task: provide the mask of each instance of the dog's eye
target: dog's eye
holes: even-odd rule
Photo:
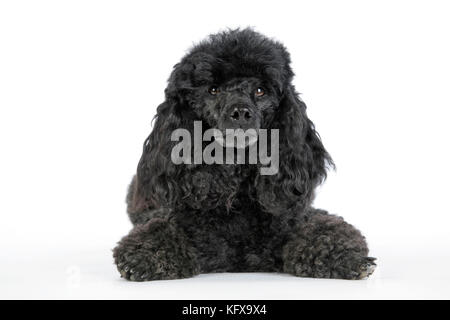
[[[260,87],[258,87],[255,92],[255,95],[258,97],[260,97],[264,95],[265,93],[265,92],[264,88]]]
[[[219,88],[217,86],[213,86],[209,88],[208,91],[211,95],[217,95],[215,94],[219,93]]]

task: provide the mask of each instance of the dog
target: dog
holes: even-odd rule
[[[133,227],[129,234],[121,239],[113,251],[114,261],[122,277],[134,281],[143,281],[187,278],[202,273],[227,272],[280,272],[302,277],[352,279],[366,279],[375,269],[375,258],[369,257],[367,243],[360,231],[337,216],[311,206],[315,188],[325,180],[328,168],[335,167],[332,159],[325,149],[313,123],[307,116],[305,103],[300,99],[292,83],[294,74],[290,65],[290,55],[282,44],[248,28],[225,31],[212,35],[192,48],[172,70],[165,93],[165,101],[158,106],[153,129],[144,144],[142,154],[127,194],[127,211]],[[193,133],[195,122],[201,122],[202,131],[214,128],[223,131],[229,129],[278,130],[278,146],[279,164],[276,174],[261,174],[261,164],[174,163],[170,158],[176,142],[171,139],[172,133],[179,128]],[[250,143],[234,149],[234,153],[243,150],[248,153]]]

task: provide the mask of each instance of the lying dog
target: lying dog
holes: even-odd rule
[[[127,196],[128,213],[134,227],[118,244],[114,251],[115,262],[122,277],[134,281],[185,278],[201,273],[220,272],[283,272],[303,277],[358,279],[366,278],[375,270],[374,258],[369,257],[366,241],[359,231],[339,217],[311,207],[315,188],[326,178],[326,168],[334,165],[306,113],[306,106],[299,98],[292,84],[293,73],[290,67],[290,57],[284,46],[249,29],[224,32],[213,35],[193,48],[174,68],[165,91],[166,100],[158,107],[153,130],[144,143],[143,152]],[[199,122],[203,131],[214,128],[223,132],[228,129],[278,130],[279,135],[276,148],[271,144],[270,151],[279,153],[279,166],[275,174],[261,174],[261,163],[177,163],[173,162],[173,150],[177,143],[172,136],[173,132],[180,129],[195,134],[194,124]],[[233,155],[244,150],[244,155],[249,153],[250,146],[259,142],[254,136],[252,142],[236,147],[226,145],[227,149],[234,148]]]

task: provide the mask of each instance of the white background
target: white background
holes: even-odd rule
[[[288,298],[450,298],[449,172],[450,94],[450,9],[448,1],[229,1],[1,1],[0,6],[0,289],[0,298],[218,298],[231,299]],[[366,235],[373,255],[377,257],[379,266],[371,279],[364,281],[301,279],[286,275],[268,274],[213,274],[182,280],[133,283],[121,280],[112,262],[111,248],[130,228],[124,201],[127,185],[134,172],[157,105],[163,101],[163,91],[172,67],[193,43],[214,32],[240,26],[249,26],[284,43],[290,51],[296,76],[294,82],[308,106],[308,112],[338,167],[320,189],[315,205],[341,215]]]

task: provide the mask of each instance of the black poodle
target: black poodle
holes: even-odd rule
[[[201,273],[220,272],[283,272],[302,277],[362,279],[370,275],[375,269],[374,258],[368,257],[368,249],[365,239],[359,231],[339,217],[311,207],[315,188],[326,178],[326,168],[334,165],[306,112],[306,106],[299,98],[291,82],[294,75],[290,67],[290,57],[284,46],[250,29],[217,33],[195,46],[174,68],[165,91],[165,100],[158,108],[153,130],[145,141],[141,158],[127,195],[128,214],[134,226],[130,233],[121,240],[113,251],[115,262],[122,277],[134,281],[185,278]],[[275,175],[261,175],[260,164],[175,164],[171,159],[171,152],[176,143],[171,138],[172,131],[182,128],[193,132],[194,121],[201,121],[203,130],[233,128],[279,129],[279,169]]]

